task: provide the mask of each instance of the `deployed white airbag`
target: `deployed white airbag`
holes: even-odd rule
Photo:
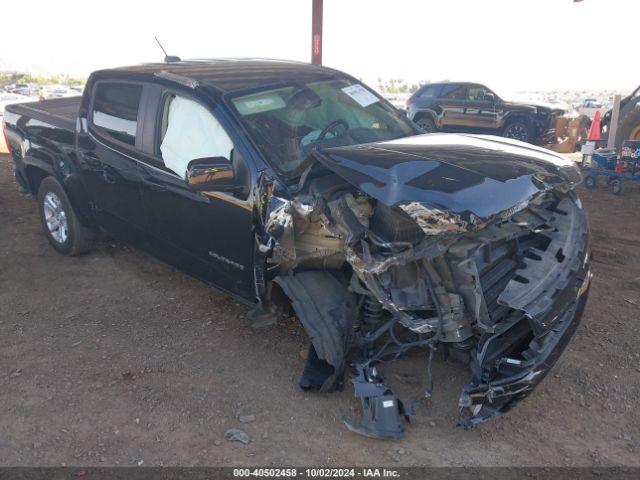
[[[195,159],[210,157],[223,157],[230,160],[233,144],[221,125],[206,108],[196,102],[177,96],[169,104],[168,126],[160,147],[165,166],[185,179],[188,162]]]

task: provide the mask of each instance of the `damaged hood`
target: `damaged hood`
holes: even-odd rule
[[[390,207],[399,207],[422,225],[425,213],[455,217],[457,226],[478,227],[498,215],[509,216],[525,206],[538,193],[555,188],[570,189],[581,181],[580,172],[574,162],[562,156],[529,144],[494,136],[455,134],[427,134],[384,142],[322,149],[317,158],[323,165],[366,194]]]

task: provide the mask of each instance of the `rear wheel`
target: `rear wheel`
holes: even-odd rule
[[[502,134],[503,137],[509,138],[517,140],[524,142],[529,142],[531,137],[530,130],[527,124],[522,121],[517,120],[509,123],[504,127]]]
[[[46,177],[40,184],[37,197],[43,229],[48,240],[55,250],[64,255],[73,256],[86,252],[90,249],[93,237],[92,232],[82,225],[74,211],[62,186],[52,177]]]
[[[427,117],[421,117],[417,119],[415,123],[423,130],[427,133],[431,133],[436,131],[434,130],[436,130],[434,121],[431,118]]]

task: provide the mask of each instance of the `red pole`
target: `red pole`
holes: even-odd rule
[[[317,65],[322,65],[322,50],[323,6],[323,0],[312,0],[312,52],[311,63]]]

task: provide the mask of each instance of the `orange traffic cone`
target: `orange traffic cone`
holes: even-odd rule
[[[600,133],[601,129],[600,120],[600,111],[598,110],[595,114],[594,118],[591,124],[587,139],[587,141],[600,141],[601,139]]]

